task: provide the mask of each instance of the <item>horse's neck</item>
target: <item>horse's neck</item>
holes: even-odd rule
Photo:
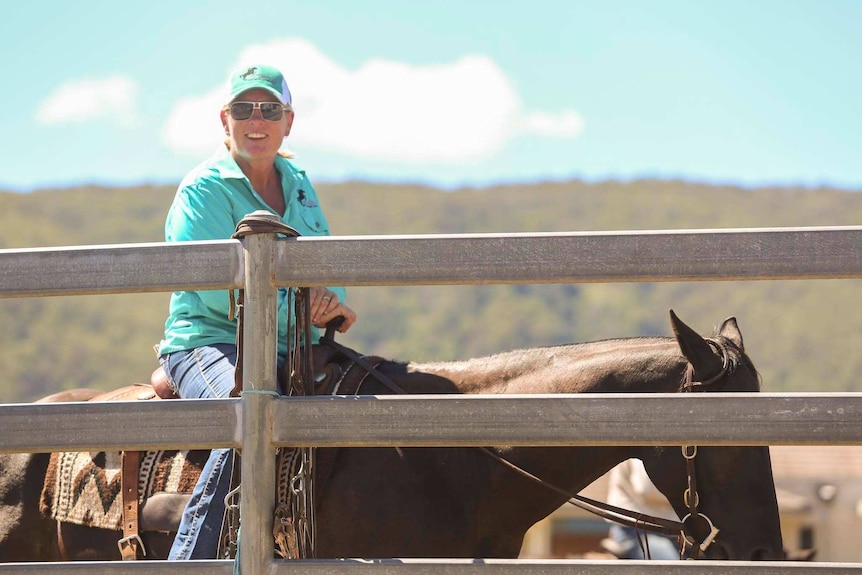
[[[685,362],[674,340],[667,338],[631,338],[561,346],[520,350],[464,361],[417,364],[409,364],[406,369],[413,374],[432,374],[440,390],[427,390],[423,392],[476,393],[517,393],[672,392],[678,389]],[[428,382],[433,389],[434,382]]]
[[[620,462],[637,455],[636,448],[624,447],[518,447],[493,450],[508,462],[504,464],[475,452],[485,471],[472,480],[473,484],[460,491],[464,493],[481,493],[479,500],[474,502],[474,529],[492,539],[502,539],[514,535],[520,538],[535,523],[545,518]],[[510,464],[525,470],[530,476],[513,469]]]
[[[473,360],[408,366],[409,371],[440,382],[444,381],[461,393],[570,393],[673,392],[679,389],[686,362],[675,340],[668,338],[632,338],[516,351]],[[500,450],[500,454],[508,461],[562,489],[577,493],[619,462],[633,456],[632,448],[564,447],[517,447]],[[496,517],[495,523],[523,529],[550,513],[566,499],[558,493],[521,476],[511,469],[499,464],[489,464],[486,482],[484,503],[488,517]]]

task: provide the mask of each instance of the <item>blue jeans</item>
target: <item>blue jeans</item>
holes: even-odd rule
[[[229,448],[212,450],[185,509],[172,547],[168,556],[168,560],[197,559],[212,559],[216,558],[225,508],[224,500],[229,490],[233,450]],[[187,399],[228,397],[233,388],[237,349],[234,344],[216,344],[164,355],[160,359],[170,383],[181,398]]]
[[[610,538],[620,545],[621,551],[620,559],[646,559],[637,535],[648,540],[643,544],[649,551],[651,560],[679,560],[679,549],[676,539],[657,533],[637,531],[633,528],[612,524],[610,528]]]

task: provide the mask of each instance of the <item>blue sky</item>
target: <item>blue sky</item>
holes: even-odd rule
[[[585,1],[436,0],[432,2],[371,0],[244,3],[220,1],[148,0],[144,2],[34,0],[5,5],[0,25],[0,108],[6,112],[2,121],[0,189],[23,190],[83,184],[177,183],[183,174],[213,151],[221,138],[218,110],[228,72],[246,63],[269,63],[282,68],[292,89],[297,118],[286,144],[316,182],[357,178],[379,181],[420,182],[443,187],[572,178],[592,180],[658,177],[746,185],[829,185],[862,191],[862,2],[855,0]]]

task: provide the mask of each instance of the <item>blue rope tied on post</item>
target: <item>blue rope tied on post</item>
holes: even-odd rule
[[[241,575],[240,560],[240,553],[241,545],[240,547],[241,533],[241,526],[237,531],[237,545],[235,557],[232,571],[233,575]]]

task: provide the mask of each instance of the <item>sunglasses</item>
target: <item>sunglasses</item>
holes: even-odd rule
[[[253,114],[255,109],[259,109],[262,119],[269,121],[278,121],[282,119],[285,110],[290,110],[290,108],[279,103],[273,102],[260,102],[238,101],[232,103],[225,108],[234,120],[248,120]]]

